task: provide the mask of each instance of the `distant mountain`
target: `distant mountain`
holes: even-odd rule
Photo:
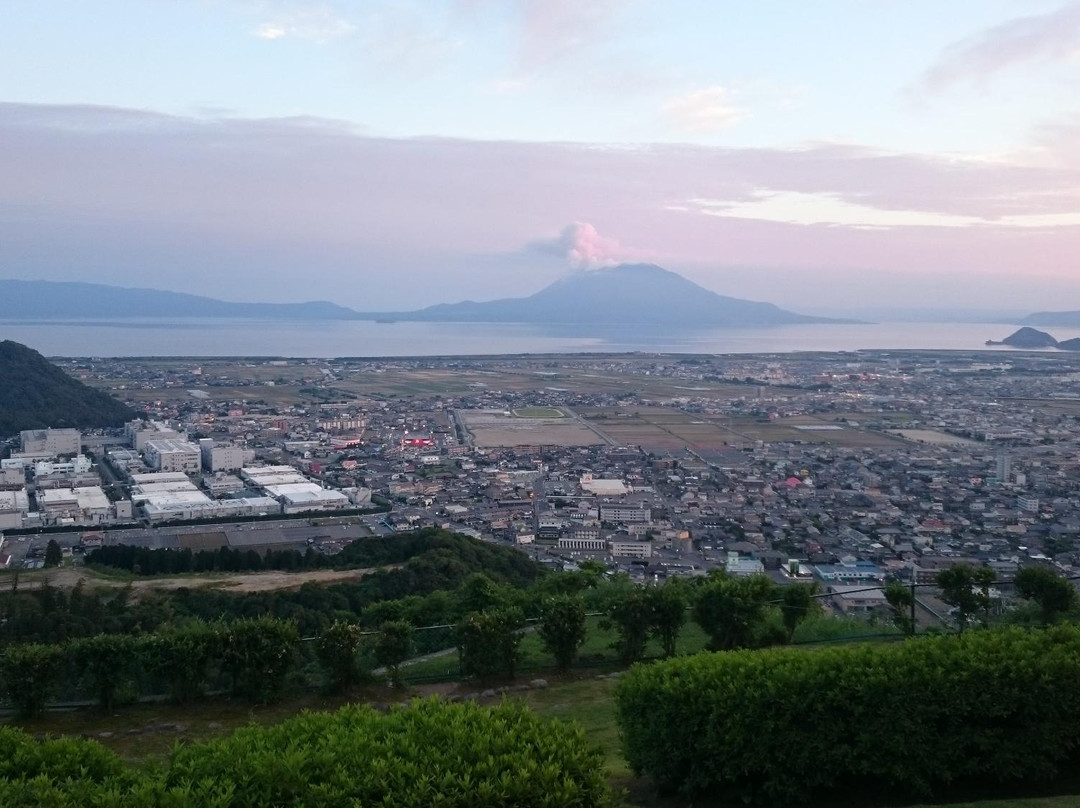
[[[1059,312],[1040,312],[1032,314],[1019,321],[1021,325],[1045,327],[1052,326],[1080,328],[1080,311],[1061,311]]]
[[[307,320],[336,319],[357,319],[356,312],[329,302],[320,301],[290,304],[255,303],[235,303],[194,295],[149,289],[117,287],[93,283],[5,280],[0,280],[0,319],[82,319],[148,317]]]
[[[1039,349],[1053,347],[1060,347],[1058,342],[1051,334],[1029,327],[1023,327],[999,342],[988,340],[986,345],[1005,345],[1011,347],[1023,349]]]
[[[0,347],[0,436],[12,435],[22,430],[55,427],[110,427],[119,426],[136,417],[135,413],[122,403],[104,393],[87,386],[67,374],[40,354],[24,345],[11,341],[1,341]]]
[[[440,304],[416,311],[400,312],[360,312],[325,301],[290,304],[228,302],[201,296],[148,289],[127,288],[88,283],[0,280],[0,319],[40,319],[57,320],[140,317],[305,320],[349,320],[624,325],[696,327],[768,326],[805,323],[837,323],[853,321],[796,314],[769,303],[750,301],[719,295],[677,274],[651,264],[625,264],[616,267],[573,273],[529,296],[489,301]]]
[[[769,303],[755,302],[719,295],[675,273],[651,264],[625,264],[614,267],[570,274],[528,297],[436,305],[417,311],[362,316],[378,319],[410,321],[572,324],[628,324],[703,327],[767,326],[803,323],[848,322],[852,321],[808,316],[787,311]]]

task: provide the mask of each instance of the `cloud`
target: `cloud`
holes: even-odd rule
[[[288,37],[306,40],[320,44],[351,35],[357,30],[357,26],[337,10],[332,4],[284,2],[261,2],[256,4],[257,12],[264,18],[252,31],[253,35],[261,39],[272,41]]]
[[[706,133],[731,127],[743,122],[750,117],[750,111],[734,104],[734,93],[726,87],[718,85],[697,90],[670,99],[664,104],[662,110],[670,122],[681,130],[696,133]]]
[[[960,83],[971,81],[983,81],[995,74],[1015,65],[1030,61],[1065,59],[1073,58],[1080,48],[1080,0],[1073,0],[1051,12],[1017,18],[985,30],[946,49],[935,64],[924,74],[918,86],[926,92],[940,92]]]
[[[564,258],[572,267],[579,269],[590,269],[617,264],[627,255],[617,240],[602,237],[591,223],[583,222],[575,222],[563,228],[559,236],[554,238],[537,240],[528,244],[525,250]]]
[[[549,254],[585,267],[626,260],[653,260],[673,268],[738,266],[805,271],[805,292],[826,298],[838,291],[813,280],[818,269],[862,279],[870,272],[966,278],[985,295],[983,280],[996,274],[1018,283],[1052,277],[1064,293],[1080,293],[1075,261],[1080,249],[1080,161],[1043,157],[1043,163],[938,158],[833,144],[784,149],[659,145],[629,147],[430,138],[379,138],[331,120],[175,116],[127,109],[0,103],[0,265],[21,275],[163,286],[244,299],[255,285],[281,295],[309,296],[312,277],[364,308],[400,309],[403,295],[420,305],[446,300],[514,295],[555,275]],[[741,290],[768,299],[770,273],[755,273],[763,288]],[[532,240],[564,222],[576,222],[540,244]],[[722,290],[736,282],[719,278],[713,287]],[[1044,135],[1057,143],[1068,130]]]

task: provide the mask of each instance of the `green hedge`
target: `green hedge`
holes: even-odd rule
[[[520,704],[491,707],[427,700],[383,714],[366,707],[349,706],[336,713],[306,713],[272,727],[249,726],[224,739],[176,747],[165,763],[145,770],[131,769],[93,741],[35,741],[17,730],[0,730],[0,752],[8,762],[0,769],[0,805],[11,808],[86,806],[90,808],[196,808],[260,808],[267,805],[318,807],[362,805],[461,808],[505,806],[563,808],[589,808],[610,805],[601,752],[590,749],[580,728],[540,719]]]
[[[814,798],[833,789],[847,794],[873,787],[925,798],[946,785],[1010,783],[1053,777],[1080,752],[1080,627],[1070,626],[1041,631],[982,631],[959,637],[921,638],[890,646],[870,645],[809,651],[793,648],[705,654],[634,668],[617,688],[616,702],[626,757],[634,772],[650,776],[662,790],[693,796],[707,794],[762,805],[780,805]]]

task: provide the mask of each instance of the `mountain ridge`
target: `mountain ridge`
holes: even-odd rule
[[[432,305],[419,310],[392,312],[361,312],[326,300],[297,303],[238,303],[184,293],[79,282],[0,280],[0,319],[40,319],[44,320],[148,317],[307,320],[348,320],[565,324],[629,324],[688,327],[744,327],[823,323],[850,323],[854,320],[802,315],[772,304],[721,295],[655,264],[623,264],[612,267],[571,273],[527,296],[477,302],[470,300]]]

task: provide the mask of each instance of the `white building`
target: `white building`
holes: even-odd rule
[[[174,472],[183,472],[187,474],[195,474],[199,472],[201,465],[201,456],[197,446],[185,440],[170,438],[147,440],[143,448],[144,458],[150,467],[159,471]]]
[[[565,550],[575,550],[606,551],[608,548],[606,540],[598,538],[585,538],[563,537],[558,540],[557,545],[558,549]]]
[[[68,461],[39,461],[34,464],[34,476],[41,477],[56,474],[81,474],[89,472],[92,466],[91,459],[81,454]]]
[[[348,508],[351,504],[349,497],[339,491],[327,489],[309,480],[292,467],[280,466],[251,467],[242,469],[240,474],[246,483],[262,490],[265,495],[278,501],[286,513],[332,510]]]
[[[36,495],[38,506],[44,517],[46,522],[53,523],[64,521],[97,523],[108,521],[112,514],[111,502],[100,487],[81,487],[79,488],[62,488],[39,490]]]
[[[206,470],[212,472],[237,471],[251,464],[255,458],[255,451],[235,446],[214,446],[212,440],[204,439],[199,442],[201,453],[202,467]]]
[[[607,522],[628,524],[633,523],[648,523],[651,519],[651,508],[645,507],[603,504],[600,508],[600,519]]]
[[[16,490],[12,491],[0,491],[0,530],[21,528],[23,517],[29,512],[29,499],[25,490]]]
[[[1038,497],[1020,496],[1017,500],[1017,505],[1018,509],[1026,513],[1039,513],[1040,501]]]
[[[653,553],[653,547],[651,543],[646,541],[612,541],[610,545],[611,553],[613,557],[617,557],[640,558],[644,559],[651,558]]]
[[[757,559],[740,557],[739,553],[731,552],[728,556],[725,566],[726,571],[730,574],[737,576],[749,576],[764,573],[763,563]]]
[[[172,429],[162,422],[137,420],[125,424],[125,433],[134,448],[138,451],[142,452],[147,442],[151,440],[165,439],[184,440],[186,436]]]
[[[27,430],[20,433],[22,454],[40,454],[53,456],[66,455],[77,455],[81,450],[81,433],[76,429],[44,429],[40,430]]]

